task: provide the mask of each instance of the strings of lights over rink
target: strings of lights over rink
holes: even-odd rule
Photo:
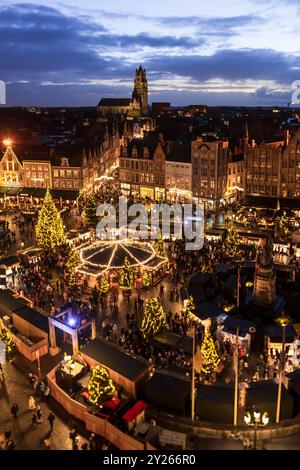
[[[118,456],[117,452],[140,451],[159,456],[170,451],[175,457],[197,457],[200,450],[300,450],[300,173],[299,54],[297,48],[299,1],[247,0],[220,2],[138,2],[130,0],[100,7],[94,0],[37,1],[9,1],[0,6],[1,89],[6,88],[6,103],[0,105],[0,447],[10,459],[21,451],[50,450],[55,458],[58,450],[98,450],[97,457]],[[113,237],[98,237],[98,227],[115,214],[115,226],[121,226],[120,196],[127,196],[128,219],[139,203],[145,215],[153,214],[161,203],[182,209],[181,232],[187,232],[187,208],[203,208],[204,243],[202,249],[187,249],[188,235],[176,239],[176,214],[172,215],[166,231],[163,213],[157,240],[151,240],[151,218],[142,225],[146,240],[121,239],[116,230]]]

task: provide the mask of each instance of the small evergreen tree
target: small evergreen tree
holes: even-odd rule
[[[102,407],[104,403],[112,398],[115,392],[115,388],[111,379],[110,378],[108,373],[106,369],[100,366],[97,366],[92,369],[91,377],[87,387],[89,395],[89,400],[93,405],[98,407]]]
[[[106,275],[102,275],[101,278],[99,287],[99,291],[101,295],[106,295],[108,292],[110,288],[110,285],[107,279]]]
[[[74,286],[76,282],[76,269],[80,264],[80,257],[77,251],[74,246],[73,246],[69,248],[69,252],[68,257],[66,264],[66,272],[68,283],[70,286]]]
[[[201,347],[202,363],[202,368],[201,372],[206,378],[210,378],[213,374],[218,366],[220,359],[215,347],[215,345],[211,333],[208,331],[206,331],[204,337]]]
[[[229,256],[233,257],[237,255],[239,251],[239,243],[238,234],[236,228],[232,225],[228,231],[228,232],[226,240],[226,250]]]
[[[54,203],[51,194],[48,188],[44,200],[41,210],[39,212],[38,221],[36,227],[36,237],[38,246],[46,250],[55,250],[66,242],[66,239],[64,231],[63,224],[60,214]]]
[[[141,331],[144,337],[147,338],[151,337],[159,333],[160,331],[166,323],[166,315],[160,302],[157,298],[151,298],[146,301],[144,309],[144,315],[141,327]]]
[[[143,283],[143,287],[149,287],[151,284],[151,277],[148,272],[149,271],[144,271],[143,275],[142,276]]]
[[[185,308],[185,312],[187,316],[188,317],[192,315],[194,315],[196,309],[193,298],[191,295],[188,300]]]
[[[154,248],[157,255],[161,257],[166,257],[166,253],[165,244],[161,234],[160,233],[159,239],[155,241]]]
[[[7,361],[9,361],[12,359],[13,355],[16,350],[16,346],[14,341],[10,333],[4,328],[0,329],[0,342],[4,343],[5,351],[5,357],[2,357],[2,353],[4,352],[0,350],[0,364],[1,366],[1,360],[4,359]]]
[[[123,289],[127,289],[129,290],[133,288],[134,284],[134,275],[133,270],[129,261],[128,257],[126,257],[123,266],[120,271],[120,285]]]
[[[99,220],[97,216],[97,203],[95,198],[93,194],[90,194],[88,198],[85,206],[84,215],[85,225],[86,223],[87,228],[91,229],[96,230]]]

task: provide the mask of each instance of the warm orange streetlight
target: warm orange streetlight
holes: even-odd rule
[[[12,145],[12,141],[9,139],[4,139],[3,142],[4,146],[8,146],[7,147]]]

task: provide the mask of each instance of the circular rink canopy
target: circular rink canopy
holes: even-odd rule
[[[127,257],[132,268],[140,268],[148,270],[155,270],[168,263],[168,259],[165,257],[158,256],[155,251],[153,244],[149,242],[134,241],[126,239],[127,240],[102,241],[98,241],[87,247],[82,248],[80,251],[81,264],[78,268],[79,272],[97,277],[110,270],[117,270],[122,268]]]

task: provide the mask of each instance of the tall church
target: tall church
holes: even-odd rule
[[[129,98],[102,98],[97,107],[99,114],[105,116],[113,114],[114,115],[119,114],[134,118],[148,115],[148,83],[145,69],[141,66],[136,70],[134,84],[134,88],[131,99]]]

